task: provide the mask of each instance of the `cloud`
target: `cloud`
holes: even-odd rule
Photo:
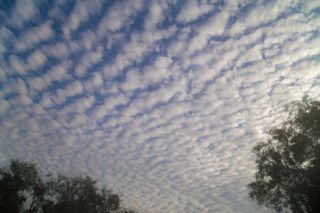
[[[185,51],[182,53],[180,54],[186,54],[191,55],[195,53],[196,53],[196,51],[202,50],[206,47],[207,47],[210,37],[206,35],[202,34],[197,34],[188,42],[187,51]]]
[[[16,38],[14,34],[8,27],[4,26],[0,28],[0,53],[5,53],[10,47],[7,45],[10,44],[12,42],[16,42]]]
[[[80,61],[80,62],[75,69],[76,74],[80,77],[85,75],[87,71],[88,67],[89,68],[100,61],[102,59],[103,55],[103,50],[100,48],[98,48],[94,51],[88,52],[84,55]]]
[[[94,0],[92,1],[77,1],[71,14],[68,18],[67,22],[66,23],[62,30],[63,30],[64,36],[69,40],[72,32],[77,30],[81,23],[88,21],[89,17],[93,15],[100,12],[98,11],[102,9],[103,2],[98,0]]]
[[[29,21],[33,18],[38,15],[38,10],[36,2],[33,0],[17,0],[15,3],[14,7],[13,7],[9,23],[11,23],[19,27],[21,27],[26,23],[24,22]]]
[[[90,79],[88,79],[85,83],[85,87],[88,92],[92,92],[96,90],[97,90],[103,86],[104,82],[103,75],[99,72],[95,72]]]
[[[194,21],[203,15],[204,15],[209,12],[213,9],[213,5],[207,4],[207,2],[205,1],[195,1],[189,0],[183,7],[177,17],[177,20],[181,22],[189,22]]]
[[[150,5],[151,4],[149,12],[148,10],[148,15],[145,19],[145,22],[144,27],[146,30],[156,28],[156,25],[161,23],[164,20],[166,12],[168,12],[168,8],[170,7],[169,2],[165,1],[151,1]]]
[[[143,75],[143,79],[146,85],[149,84],[153,84],[158,83],[166,79],[169,79],[171,76],[170,69],[172,64],[172,60],[170,58],[166,57],[157,57],[151,66],[147,66],[144,71]]]
[[[229,17],[229,12],[225,10],[222,11],[212,17],[208,19],[198,27],[196,27],[196,30],[200,33],[214,36],[218,36],[223,34],[230,16]]]
[[[12,69],[21,74],[23,74],[26,70],[26,65],[24,61],[24,60],[21,59],[14,55],[10,55],[9,58],[9,64],[11,68]]]
[[[115,108],[116,107],[122,104],[126,104],[127,103],[127,99],[124,95],[118,94],[117,94],[107,98],[103,104],[96,107],[93,112],[93,118],[98,121],[99,120],[105,117],[107,114],[112,113],[112,112]]]
[[[18,100],[18,104],[20,104],[22,106],[27,106],[31,104],[32,104],[32,100],[27,96],[25,95],[21,95]]]
[[[57,42],[57,43],[51,45],[47,45],[42,48],[43,51],[49,56],[59,58],[63,58],[67,57],[70,52],[69,44],[61,42]]]
[[[53,36],[54,32],[51,27],[50,21],[45,23],[40,25],[41,26],[34,27],[30,29],[22,35],[19,39],[19,40],[15,45],[16,50],[19,51],[23,51],[27,49],[31,48],[35,45],[43,41],[45,41],[49,39]]]
[[[305,0],[302,4],[302,8],[308,13],[311,12],[316,9],[320,7],[320,6],[319,2],[308,0],[306,2]]]
[[[1,100],[0,103],[0,114],[3,115],[9,110],[10,106],[10,104],[5,100]]]
[[[142,89],[144,86],[142,82],[141,73],[136,69],[132,70],[130,70],[130,71],[126,73],[126,79],[120,86],[121,89],[127,92],[131,92],[137,89]]]
[[[250,151],[256,141],[263,140],[267,130],[285,118],[282,106],[307,94],[319,97],[319,14],[317,1],[272,1],[264,2],[247,0],[231,1],[118,1],[72,1],[32,2],[28,5],[18,0],[6,17],[0,32],[0,126],[0,159],[20,158],[37,163],[43,172],[49,171],[69,175],[87,173],[123,195],[124,204],[141,212],[273,212],[248,200],[246,186],[254,174],[254,157]]]
[[[69,77],[70,79],[69,71],[68,71],[70,68],[70,62],[66,61],[62,61],[62,62],[51,67],[48,73],[45,77],[45,79],[47,82],[47,84],[49,84],[53,81],[63,81],[68,79]]]
[[[67,99],[73,96],[79,95],[83,93],[83,85],[77,80],[69,84],[64,88],[62,90],[62,88],[57,90],[57,93],[55,97],[55,101],[59,104],[61,104],[67,101]]]
[[[142,7],[143,2],[141,0],[137,0],[135,1],[120,1],[115,3],[109,8],[109,12],[107,14],[101,21],[98,26],[98,31],[97,29],[98,35],[100,35],[105,33],[108,31],[117,31],[126,26],[127,26],[133,22],[130,22],[130,17],[134,16],[137,11]]]
[[[288,11],[297,6],[297,1],[293,0],[288,0],[290,1],[282,2],[278,1],[272,2],[268,2],[267,4],[255,3],[254,8],[247,13],[246,13],[242,19],[238,19],[230,29],[230,33],[233,35],[244,31],[249,28],[253,28],[258,27],[269,22],[275,21],[276,19],[281,18],[282,14],[283,16],[286,11]]]
[[[77,99],[77,101],[73,103],[70,110],[73,111],[75,111],[81,113],[85,113],[86,111],[87,110],[92,107],[95,101],[95,98],[92,96],[88,96],[90,97],[85,97]]]
[[[27,61],[27,68],[30,70],[35,70],[43,66],[45,63],[47,59],[46,55],[41,52],[43,51],[38,50],[29,55],[28,57],[26,61]]]

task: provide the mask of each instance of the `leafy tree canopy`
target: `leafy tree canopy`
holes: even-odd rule
[[[109,190],[104,187],[102,189],[98,188],[96,182],[90,177],[68,177],[59,175],[57,178],[50,178],[47,182],[43,182],[38,173],[34,164],[32,164],[16,160],[13,160],[9,167],[0,169],[0,212],[15,213],[134,213],[134,211],[120,207],[120,199],[118,195]]]
[[[257,169],[255,176],[255,180],[248,185],[249,189],[249,197],[256,200],[259,204],[264,204],[275,209],[278,212],[285,212],[290,211],[294,213],[306,212],[313,213],[320,212],[320,101],[312,100],[305,96],[302,101],[293,103],[288,107],[289,117],[282,123],[269,131],[267,140],[256,145],[253,150],[257,157],[256,161]]]

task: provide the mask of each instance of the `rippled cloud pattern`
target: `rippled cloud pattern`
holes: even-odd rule
[[[14,157],[37,163],[43,171],[59,172],[65,174],[89,174],[121,194],[128,207],[144,212],[204,212],[222,212],[226,213],[251,212],[272,212],[248,200],[246,184],[251,180],[254,173],[254,157],[251,152],[252,146],[264,137],[264,132],[283,118],[283,105],[307,95],[318,98],[320,90],[320,1],[312,0],[150,0],[58,0],[54,1],[36,0],[0,1],[0,163],[4,164]]]

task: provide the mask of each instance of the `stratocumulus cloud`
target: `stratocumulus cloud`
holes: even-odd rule
[[[320,36],[320,3],[316,0],[257,1],[253,0],[190,0],[186,1],[168,0],[149,1],[139,0],[108,1],[92,0],[59,0],[55,1],[17,0],[0,5],[0,163],[4,164],[14,157],[37,163],[43,172],[47,171],[68,174],[89,174],[121,194],[128,207],[144,212],[272,212],[248,200],[246,186],[254,172],[254,157],[251,153],[252,146],[263,137],[263,133],[283,117],[282,109],[284,105],[305,95],[318,98],[320,91]]]

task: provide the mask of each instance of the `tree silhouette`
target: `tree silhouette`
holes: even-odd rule
[[[264,204],[275,209],[279,212],[291,210],[294,213],[301,213],[306,212],[313,213],[320,212],[320,101],[312,100],[305,96],[302,101],[293,103],[288,107],[289,115],[286,121],[277,127],[273,128],[269,131],[269,137],[266,141],[258,143],[253,150],[257,157],[256,161],[257,169],[255,176],[255,180],[248,185],[249,189],[249,197],[256,200],[259,205]]]
[[[35,165],[17,160],[13,160],[8,168],[4,168],[0,169],[0,212],[15,213],[134,213],[133,210],[122,208],[120,205],[120,199],[118,195],[109,190],[104,187],[99,189],[95,180],[88,176],[69,177],[58,175],[57,178],[51,178],[46,182],[44,183],[38,174]]]
[[[13,160],[8,168],[0,170],[0,212],[6,212],[10,213],[21,212],[36,212],[39,205],[43,200],[44,196],[45,187],[41,180],[35,167],[33,164]],[[25,205],[29,202],[29,206]]]

